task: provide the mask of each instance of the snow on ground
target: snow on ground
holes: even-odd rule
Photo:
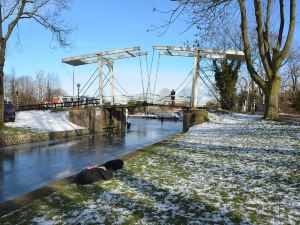
[[[237,114],[226,114],[222,115],[210,114],[210,122],[193,127],[185,134],[179,135],[162,144],[152,147],[151,151],[143,152],[125,162],[125,167],[114,174],[114,179],[85,186],[71,185],[53,194],[7,216],[0,218],[0,223],[7,224],[300,224],[300,195],[299,191],[300,175],[300,126],[264,121],[257,116],[253,116]]]
[[[11,122],[5,123],[6,126],[28,128],[41,131],[63,131],[80,129],[84,129],[84,128],[70,122],[68,112],[64,111],[60,112],[51,112],[50,110],[42,111],[37,111],[33,110],[35,111],[21,111],[16,113],[16,117],[15,122]]]

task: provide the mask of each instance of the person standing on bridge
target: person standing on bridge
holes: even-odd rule
[[[176,93],[174,89],[173,89],[170,94],[171,99],[172,103],[172,106],[176,105],[175,104],[175,93]]]

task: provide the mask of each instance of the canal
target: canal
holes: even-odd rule
[[[172,121],[164,120],[162,125],[160,120],[144,119],[130,119],[132,125],[130,129],[118,136],[89,135],[80,137],[76,137],[62,140],[42,142],[4,147],[0,148],[0,204],[15,197],[26,193],[55,181],[65,178],[78,172],[88,165],[101,164],[109,160],[114,159],[131,152],[162,140],[174,135],[182,131],[182,124],[180,121],[176,122]]]

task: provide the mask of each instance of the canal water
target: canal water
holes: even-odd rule
[[[182,124],[180,121],[176,122],[172,121],[164,120],[162,124],[160,120],[144,119],[131,119],[131,128],[119,136],[88,135],[81,137],[77,137],[56,141],[51,141],[35,143],[4,147],[0,148],[0,203],[4,202],[22,194],[26,193],[50,183],[77,173],[88,165],[101,164],[109,160],[117,158],[123,155],[170,137],[182,131]]]

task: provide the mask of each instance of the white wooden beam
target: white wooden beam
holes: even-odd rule
[[[140,52],[136,53],[125,54],[109,57],[107,58],[110,60],[116,60],[126,58],[135,57],[140,56],[147,55],[147,52]]]
[[[152,47],[156,50],[165,50],[180,51],[193,51],[193,52],[199,49],[192,47],[184,47],[168,46],[159,46],[157,45]]]
[[[154,50],[165,51],[167,52],[160,52],[161,55],[172,55],[176,56],[193,57],[195,56],[195,52],[200,52],[200,57],[202,58],[225,58],[237,60],[241,60],[244,59],[244,55],[243,51],[231,50],[210,49],[203,48],[187,47],[164,46],[163,46],[153,46]],[[220,55],[219,57],[216,55]]]
[[[128,58],[133,57],[145,55],[147,55],[147,52],[141,52],[139,53],[131,53],[130,55],[128,54],[120,55],[107,58],[103,57],[102,58],[107,60],[108,61],[112,61],[120,59]],[[87,64],[87,62],[91,64],[93,63],[97,63],[99,61],[97,60],[84,60]],[[132,56],[133,55],[135,56]]]
[[[238,59],[240,60],[244,58],[243,56],[233,55],[225,54],[207,53],[202,53],[200,52],[199,54],[200,58],[218,59],[226,59],[224,58],[231,59]],[[163,55],[173,56],[190,57],[195,57],[196,55],[195,53],[181,52],[171,52],[171,54],[168,52],[161,52],[158,54]]]
[[[71,62],[77,60],[83,59],[92,58],[100,56],[105,56],[113,54],[124,53],[122,52],[136,51],[140,50],[140,47],[132,47],[130,48],[125,48],[114,50],[105,51],[101,52],[94,53],[81,55],[73,57],[69,57],[65,58],[62,59],[62,62],[65,63],[70,64],[67,62]]]
[[[108,63],[110,61],[121,59],[127,58],[140,56],[147,55],[147,52],[137,52],[139,53],[134,53],[118,55],[110,57],[103,57],[99,56],[102,58]],[[76,66],[90,64],[98,63],[98,59],[86,60],[88,59],[78,59],[74,60],[66,61],[65,63],[69,64],[73,66]]]

